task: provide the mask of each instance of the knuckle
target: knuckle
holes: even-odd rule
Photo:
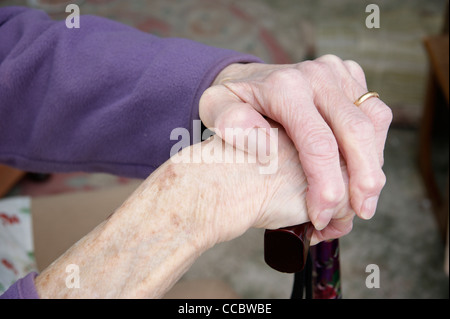
[[[295,68],[284,68],[286,69],[281,69],[274,71],[271,75],[272,80],[276,83],[287,84],[295,83],[303,80],[301,72]]]
[[[342,235],[344,236],[348,234],[352,231],[353,227],[353,221],[352,221],[345,223],[344,227],[342,229]]]
[[[280,69],[272,72],[267,78],[268,84],[272,87],[268,90],[272,92],[278,92],[274,95],[277,99],[281,99],[284,101],[289,100],[293,96],[292,92],[296,92],[296,96],[301,96],[306,99],[311,99],[312,93],[312,89],[311,84],[306,74],[300,70],[294,67],[290,67],[288,68]]]
[[[343,199],[345,195],[345,189],[344,184],[340,187],[336,185],[331,189],[322,191],[320,197],[321,201],[330,204],[336,204],[340,203]]]
[[[345,215],[337,219],[336,220],[336,224],[337,232],[341,235],[339,236],[344,236],[348,234],[352,231],[353,227],[353,219],[354,214],[352,213],[346,213]]]
[[[308,61],[302,62],[299,66],[302,72],[303,72],[309,76],[312,77],[322,76],[330,71],[330,68],[328,64],[319,60],[314,60],[316,61]]]
[[[343,63],[342,59],[335,55],[331,54],[327,54],[317,59],[320,61],[326,62],[334,64],[339,63]]]
[[[386,176],[382,170],[380,169],[378,186],[377,187],[379,190],[380,191],[383,189],[386,184],[387,180]]]
[[[364,75],[364,72],[360,64],[353,60],[347,60],[344,62],[349,69],[352,74]]]
[[[346,128],[346,132],[359,140],[364,142],[369,141],[374,139],[375,135],[375,128],[372,122],[368,119],[361,117],[349,117],[344,123],[344,127]]]
[[[387,106],[381,108],[380,109],[378,112],[377,111],[374,117],[376,122],[380,125],[384,127],[386,127],[390,125],[392,123],[393,119],[393,113],[391,109]]]
[[[384,166],[384,162],[385,162],[383,154],[380,154],[379,159],[380,167],[383,167]]]
[[[386,183],[386,177],[381,168],[378,172],[365,177],[359,182],[358,186],[361,191],[365,193],[370,193],[377,194],[381,192]]]
[[[317,62],[309,60],[307,61],[302,62],[297,65],[297,69],[303,71],[307,71],[313,69],[317,64]]]
[[[303,149],[304,153],[317,159],[321,160],[335,159],[338,154],[338,146],[336,141],[333,135],[329,132],[323,129],[313,129],[306,134],[303,139]]]

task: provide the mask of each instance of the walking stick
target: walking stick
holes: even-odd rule
[[[338,299],[342,297],[340,278],[339,249],[339,243],[338,239],[322,242],[310,248],[309,245],[313,229],[312,223],[305,223],[305,224],[273,230],[266,230],[264,238],[264,258],[266,263],[271,267],[281,272],[290,273],[295,273],[294,278],[294,284],[291,299],[302,299],[305,291],[305,297],[308,299]]]
[[[339,242],[338,238],[333,240],[325,241],[311,247],[311,258],[313,261],[313,270],[312,277],[313,295],[314,299],[342,299],[342,292],[340,274],[339,249]]]

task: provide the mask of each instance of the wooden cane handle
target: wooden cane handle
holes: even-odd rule
[[[266,230],[264,237],[264,258],[266,263],[271,267],[281,272],[290,273],[300,272],[305,266],[308,253],[311,236],[314,228],[311,223],[306,223],[294,226],[273,230]]]

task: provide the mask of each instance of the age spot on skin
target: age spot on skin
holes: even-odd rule
[[[178,227],[180,225],[181,219],[177,214],[173,213],[172,215],[171,213],[171,222],[173,226]]]
[[[159,182],[160,180],[159,187],[160,185],[159,190],[163,191],[171,188],[177,176],[177,174],[174,169],[173,165],[168,165],[158,178]]]

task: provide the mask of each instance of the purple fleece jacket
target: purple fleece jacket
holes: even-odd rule
[[[192,121],[199,118],[198,103],[201,95],[223,68],[232,63],[263,62],[256,57],[228,50],[211,47],[190,40],[174,38],[159,38],[119,23],[95,16],[80,16],[80,29],[68,29],[63,21],[53,21],[44,12],[23,7],[0,7],[0,163],[33,172],[66,172],[70,171],[105,172],[128,177],[144,178],[169,158],[172,145],[177,142],[169,140],[172,129],[179,127],[187,128],[192,134]],[[0,297],[7,298],[37,298],[33,273],[15,283]]]

